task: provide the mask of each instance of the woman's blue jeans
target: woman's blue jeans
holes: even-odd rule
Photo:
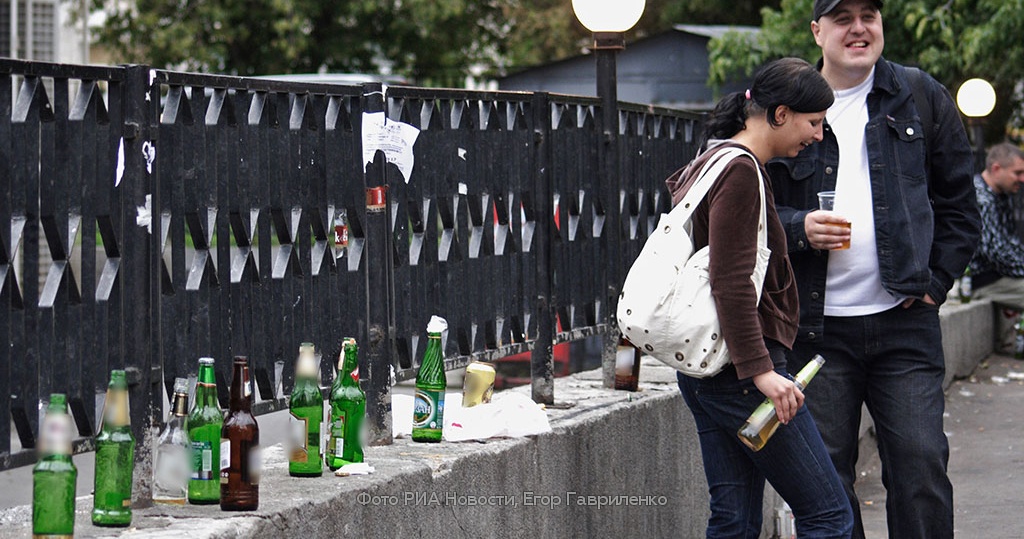
[[[807,403],[816,420],[856,515],[855,537],[863,537],[858,500],[854,490],[862,406],[866,405],[874,421],[882,467],[882,479],[887,491],[886,510],[890,538],[940,539],[953,537],[953,492],[947,474],[948,442],[943,431],[944,394],[942,386],[945,368],[937,307],[916,300],[908,309],[899,306],[877,314],[855,317],[825,317],[823,341],[819,342],[798,342],[794,347],[790,363],[797,369],[817,352],[827,361],[806,391]]]
[[[678,374],[679,387],[696,423],[710,495],[711,514],[706,534],[708,538],[759,538],[761,529],[764,483],[766,479],[790,506],[794,514],[798,535],[801,539],[849,537],[853,526],[853,516],[841,483],[807,407],[803,406],[788,425],[780,425],[775,434],[759,452],[753,452],[738,439],[737,432],[750,414],[765,398],[750,379],[738,380],[732,366],[711,379],[697,379]],[[779,372],[785,375],[785,369],[780,367]]]

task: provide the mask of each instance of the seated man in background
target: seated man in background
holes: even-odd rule
[[[1018,234],[1014,212],[1014,198],[1024,179],[1024,151],[1011,143],[1001,143],[991,147],[987,153],[985,170],[974,176],[974,184],[982,221],[982,233],[980,243],[970,265],[975,298],[990,298],[994,301],[1024,307],[1024,244]]]

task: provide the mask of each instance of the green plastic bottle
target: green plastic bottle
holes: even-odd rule
[[[77,470],[71,458],[72,449],[71,442],[71,419],[67,412],[66,398],[64,394],[55,393],[50,396],[49,404],[40,431],[39,459],[33,470],[33,490],[32,519],[33,537],[71,537],[74,531]]]
[[[223,415],[218,400],[213,357],[199,358],[199,372],[195,395],[195,401],[187,419],[186,428],[192,448],[192,471],[188,486],[188,501],[192,504],[217,504],[220,500],[220,479],[219,474],[221,430],[223,425]]]
[[[98,526],[128,526],[131,522],[132,481],[135,441],[130,428],[128,393],[125,370],[112,370],[105,401],[102,426],[96,441],[94,495],[94,507],[92,513],[92,523]]]
[[[333,471],[347,464],[364,462],[362,431],[365,417],[366,397],[358,383],[358,347],[355,338],[345,338],[343,342],[343,350],[338,362],[334,380],[331,387],[330,400],[331,408],[330,437],[325,458],[328,467]]]
[[[447,327],[447,320],[433,315],[427,327],[428,341],[416,380],[416,389],[414,401],[412,439],[417,442],[440,442],[442,438],[444,405],[446,385],[441,338],[442,333]]]
[[[324,414],[324,400],[319,385],[319,361],[313,343],[301,343],[296,364],[296,378],[289,402],[289,430],[290,434],[289,475],[300,477],[313,477],[322,475],[323,466],[320,435]]]

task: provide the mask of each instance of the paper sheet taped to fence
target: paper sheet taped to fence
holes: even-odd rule
[[[383,112],[362,114],[362,131],[364,172],[366,164],[371,162],[377,150],[383,151],[388,162],[397,166],[408,184],[414,163],[413,146],[420,132],[416,127],[403,122],[388,120]]]

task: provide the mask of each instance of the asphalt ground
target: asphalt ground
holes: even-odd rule
[[[954,488],[954,525],[956,538],[1003,539],[1024,538],[1024,409],[1024,362],[1005,355],[995,354],[982,361],[971,377],[953,382],[947,392],[944,429],[950,445],[949,476]],[[882,485],[877,451],[863,455],[864,461],[856,487],[860,501],[867,539],[888,539],[885,511],[885,491]]]

